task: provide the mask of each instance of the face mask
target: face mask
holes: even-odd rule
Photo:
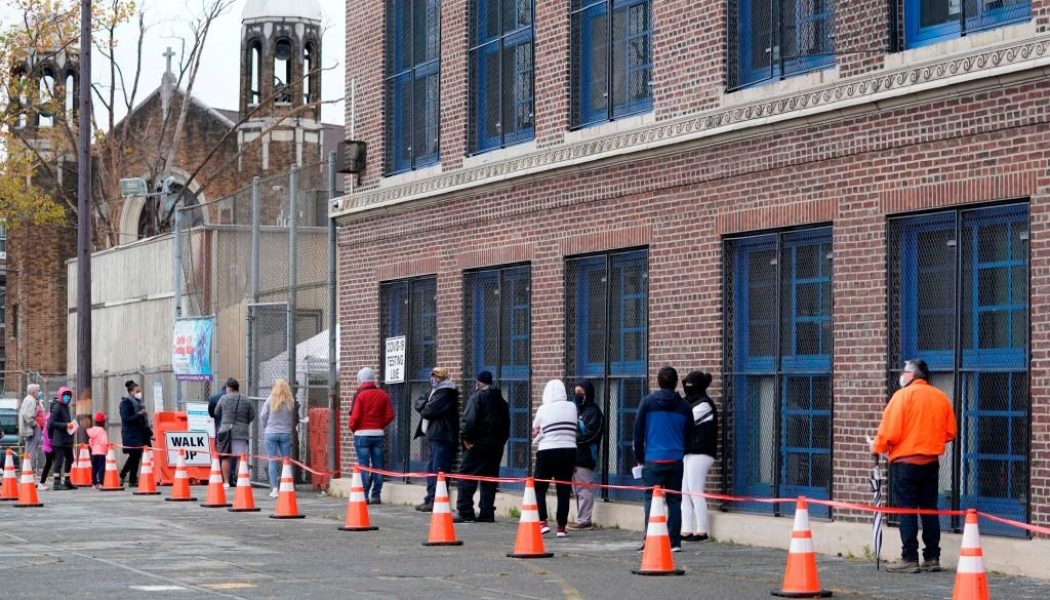
[[[575,395],[576,400],[579,404],[584,402],[586,398],[585,394],[579,394]]]
[[[905,375],[902,374],[899,378],[898,384],[899,383],[899,388],[903,388],[907,386],[909,382],[906,380]]]
[[[139,400],[143,399],[142,398],[142,393],[140,392],[138,392],[134,394],[134,397]]]
[[[438,379],[431,377],[430,379],[430,383],[432,387],[436,387],[438,384]]]
[[[42,391],[38,391],[36,394],[36,398],[39,400],[43,400],[44,396],[44,394]]]
[[[69,404],[71,401],[71,396],[69,395],[64,395],[61,397],[61,401],[66,404]]]

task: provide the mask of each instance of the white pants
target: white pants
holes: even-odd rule
[[[685,492],[692,492],[699,493],[704,491],[707,475],[714,461],[713,457],[701,454],[690,454],[684,456],[684,473],[682,487],[683,496],[682,501],[682,523],[681,530],[682,534],[707,534],[709,530],[708,515],[706,499],[701,496],[686,495]]]

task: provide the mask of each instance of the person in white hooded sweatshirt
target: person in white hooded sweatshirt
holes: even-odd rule
[[[534,442],[538,445],[534,473],[534,478],[567,482],[556,484],[557,506],[556,513],[557,537],[566,537],[566,532],[576,454],[577,410],[575,404],[568,400],[564,383],[559,380],[550,380],[544,389],[541,407],[537,410],[533,423]],[[549,483],[537,480],[535,484],[542,533],[549,533],[547,504],[546,499]]]

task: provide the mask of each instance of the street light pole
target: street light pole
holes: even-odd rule
[[[77,188],[78,192],[77,211],[77,301],[76,384],[78,392],[77,415],[90,415],[92,410],[91,311],[91,273],[90,262],[92,232],[91,211],[91,97],[91,0],[81,0],[81,26],[78,94],[78,161]]]

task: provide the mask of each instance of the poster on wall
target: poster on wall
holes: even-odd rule
[[[173,370],[178,380],[189,381],[212,380],[211,351],[215,317],[196,317],[175,320],[173,336],[172,359]]]
[[[406,339],[405,335],[404,336],[390,337],[385,339],[385,357],[384,384],[393,384],[404,383],[405,379]]]

